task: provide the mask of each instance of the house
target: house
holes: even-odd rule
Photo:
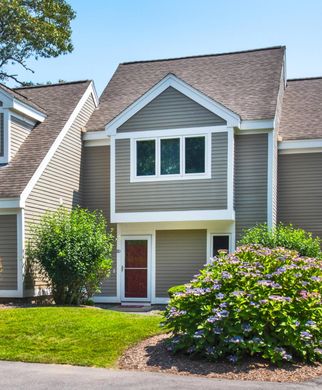
[[[221,248],[233,250],[244,229],[264,221],[271,227],[278,221],[296,224],[322,237],[322,78],[286,80],[284,46],[249,51],[172,59],[121,63],[99,99],[92,81],[84,81],[11,89],[0,85],[0,255],[2,270],[0,277],[0,297],[26,297],[48,293],[48,287],[40,280],[31,280],[28,276],[28,267],[24,255],[31,223],[37,222],[46,210],[54,210],[62,204],[69,208],[78,204],[91,210],[102,210],[110,224],[115,227],[118,237],[111,277],[103,284],[101,294],[94,299],[98,302],[119,302],[166,303],[168,287],[186,282]]]

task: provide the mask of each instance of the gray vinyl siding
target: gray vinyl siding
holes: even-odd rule
[[[309,153],[307,154],[299,154],[279,155],[278,174],[278,220],[287,224],[291,223],[296,226],[305,229],[322,238],[322,153]]]
[[[0,113],[0,156],[3,157],[4,153],[4,114],[2,113]]]
[[[256,135],[241,135],[235,137],[235,176],[234,180],[235,188],[235,195],[234,199],[236,218],[236,240],[240,239],[243,229],[250,228],[259,223],[267,222],[267,181],[268,159],[268,139],[267,134],[258,134]]]
[[[0,215],[0,265],[1,269],[0,276],[0,290],[17,290],[17,215]]]
[[[19,149],[22,144],[30,133],[31,129],[32,131],[33,126],[13,116],[11,116],[11,135],[10,133],[11,141],[11,148],[10,152],[11,158],[13,158]]]
[[[223,119],[213,113],[173,88],[169,87],[122,125],[118,128],[118,132],[123,132],[140,131],[166,129],[190,127],[211,126],[221,125],[226,123]]]
[[[65,207],[69,208],[80,203],[80,182],[81,164],[82,146],[81,131],[87,122],[95,107],[93,99],[91,95],[87,100],[53,156],[39,179],[28,197],[26,201],[25,214],[26,238],[30,238],[30,224],[37,223],[46,211],[55,211],[62,203]]]
[[[130,140],[126,139],[116,140],[116,212],[122,213],[129,212],[174,211],[181,210],[204,210],[227,209],[227,160],[228,144],[227,133],[212,133],[211,179],[182,180],[143,182],[130,183]]]
[[[207,261],[207,230],[158,230],[156,234],[156,298],[168,297],[167,291],[170,287],[186,283],[190,281],[199,271]]]
[[[84,147],[83,152],[82,177],[81,182],[82,206],[91,210],[101,210],[109,224],[110,218],[110,146],[99,146],[97,147]],[[113,266],[111,275],[107,280],[103,282],[100,295],[105,296],[117,296],[116,285],[116,273],[117,269],[116,264],[116,253],[114,250],[113,257]],[[116,226],[114,225],[112,227],[116,232]]]

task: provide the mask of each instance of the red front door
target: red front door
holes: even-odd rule
[[[125,265],[124,269],[125,273],[125,298],[148,298],[147,291],[148,263],[148,240],[144,239],[125,239]]]

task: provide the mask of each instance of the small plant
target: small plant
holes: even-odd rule
[[[32,236],[27,249],[27,258],[39,268],[41,276],[49,281],[56,304],[78,304],[86,301],[99,291],[102,280],[109,276],[112,262],[111,255],[114,243],[114,236],[112,232],[107,232],[106,222],[102,214],[98,212],[92,212],[78,207],[70,211],[62,207],[56,211],[45,214],[39,223],[31,227]]]
[[[211,360],[225,358],[234,363],[243,357],[255,355],[268,359],[273,362],[300,360],[314,362],[322,359],[322,260],[299,256],[298,252],[280,248],[271,249],[256,245],[246,245],[238,248],[234,254],[228,254],[223,251],[208,265],[181,291],[173,293],[164,316],[164,325],[175,334],[169,341],[169,350],[174,352],[181,351],[204,356]]]
[[[321,258],[321,241],[319,237],[313,237],[311,233],[305,231],[305,230],[296,228],[291,225],[286,225],[279,223],[276,227],[270,228],[265,224],[259,224],[252,228],[245,231],[243,236],[239,242],[238,245],[259,244],[269,248],[282,247],[298,251],[300,255],[305,256]]]

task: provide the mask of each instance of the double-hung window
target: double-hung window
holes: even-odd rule
[[[132,181],[169,180],[203,178],[208,178],[210,174],[210,166],[209,168],[210,155],[208,134],[203,135],[187,135],[137,139],[133,139],[132,150],[134,157],[132,169]]]

